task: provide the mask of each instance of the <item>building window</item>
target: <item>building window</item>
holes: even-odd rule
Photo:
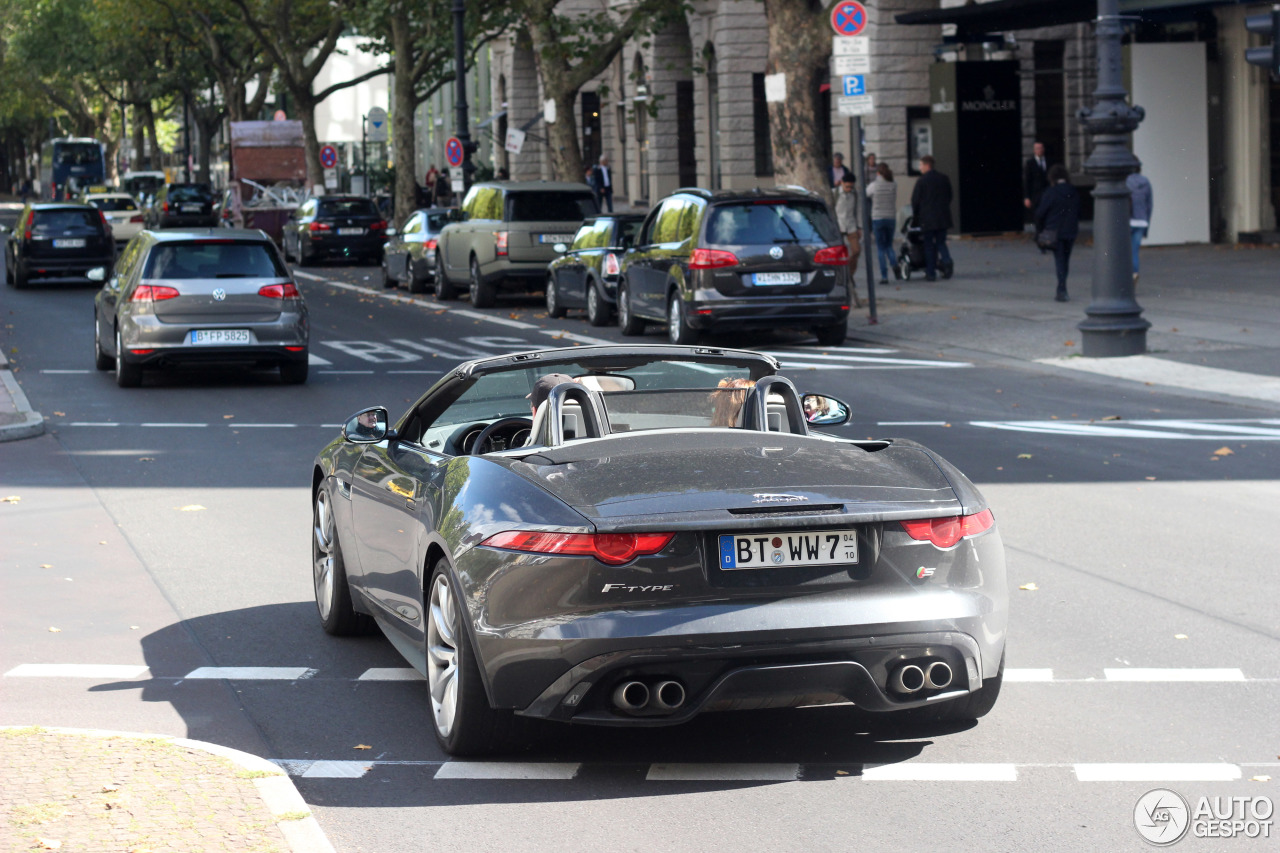
[[[772,177],[774,173],[773,157],[767,104],[765,94],[764,73],[753,73],[752,78],[753,108],[753,126],[755,170],[756,177]]]

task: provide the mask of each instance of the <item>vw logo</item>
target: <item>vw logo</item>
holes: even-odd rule
[[[769,251],[770,257],[776,260],[783,258],[783,252],[782,248],[778,246],[773,246]]]
[[[212,292],[213,299],[216,301],[224,301],[227,295],[225,289],[221,288],[215,288]]]

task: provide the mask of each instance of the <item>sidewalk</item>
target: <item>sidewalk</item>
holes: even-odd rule
[[[216,851],[253,851],[257,853],[334,853],[289,777],[273,764],[255,756],[198,741],[124,733],[28,727],[0,729],[0,765],[7,769],[0,787],[0,850],[51,850],[80,853],[200,853]]]
[[[38,412],[33,411],[27,398],[16,379],[4,354],[0,351],[0,441],[9,441],[41,435],[45,429],[43,416]]]

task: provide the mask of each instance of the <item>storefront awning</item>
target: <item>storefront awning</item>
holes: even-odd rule
[[[928,25],[953,24],[957,27],[956,40],[962,42],[981,35],[1093,21],[1097,16],[1097,0],[994,0],[986,2],[900,14],[895,16],[896,23],[908,25]],[[1207,9],[1216,6],[1237,4],[1245,0],[1119,0],[1119,10],[1122,15],[1152,14],[1162,18],[1172,11],[1189,12],[1196,8]]]

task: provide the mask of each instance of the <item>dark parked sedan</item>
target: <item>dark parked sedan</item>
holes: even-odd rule
[[[819,197],[801,190],[710,191],[686,188],[661,201],[646,218],[633,249],[624,256],[618,302],[619,322],[623,335],[640,335],[648,321],[666,322],[671,343],[693,344],[701,330],[797,328],[813,331],[822,346],[837,346],[845,340],[848,311],[853,302],[846,244],[826,204]]]
[[[184,231],[143,232],[128,244],[114,273],[95,297],[95,366],[100,370],[114,369],[118,385],[129,388],[141,384],[144,370],[210,365],[278,368],[282,382],[296,384],[307,381],[309,326],[306,306],[274,243],[259,230],[205,229]]]
[[[372,199],[356,196],[327,196],[308,200],[293,213],[283,227],[282,244],[286,259],[305,265],[324,259],[339,259],[379,264],[388,225]]]
[[[915,720],[967,720],[987,714],[1001,689],[1008,608],[1003,546],[991,510],[977,488],[951,464],[912,440],[848,440],[810,430],[848,422],[849,406],[831,397],[799,393],[767,354],[710,348],[601,346],[519,353],[460,364],[393,423],[382,406],[358,411],[317,457],[311,473],[313,580],[321,625],[331,634],[360,633],[376,623],[406,659],[427,678],[434,731],[446,753],[463,754],[500,749],[514,716],[619,726],[669,726],[710,711],[852,702],[862,711]]]
[[[172,183],[160,188],[147,211],[145,222],[147,229],[215,227],[218,223],[214,209],[215,199],[210,185],[203,183]]]
[[[434,284],[436,280],[437,264],[438,236],[449,220],[450,211],[445,207],[416,210],[406,221],[403,228],[397,232],[389,228],[387,241],[384,245],[382,257],[383,283],[385,287],[395,287],[402,283],[407,284],[409,292],[418,293],[425,292],[429,284]]]
[[[20,214],[6,242],[5,261],[8,284],[18,288],[28,287],[34,280],[86,280],[89,271],[98,268],[109,269],[114,262],[115,245],[110,228],[99,209],[86,204],[70,203],[34,203],[26,206]]]
[[[564,253],[549,264],[546,288],[546,302],[549,315],[555,318],[563,317],[568,308],[585,308],[589,322],[594,326],[604,326],[612,319],[620,270],[620,261],[624,253],[632,244],[645,216],[638,214],[607,214],[588,218],[578,230],[571,245],[557,244],[556,249]]]

